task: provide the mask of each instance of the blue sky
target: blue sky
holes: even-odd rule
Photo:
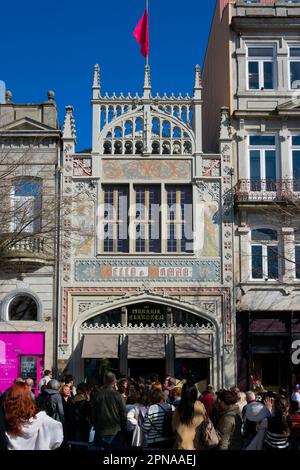
[[[13,101],[18,103],[46,101],[48,89],[55,90],[59,112],[59,118],[62,125],[65,105],[74,105],[77,131],[77,151],[91,146],[91,108],[90,104],[93,68],[94,63],[100,63],[102,92],[140,92],[142,87],[144,60],[139,51],[139,46],[131,35],[145,8],[145,0],[63,0],[57,1],[17,0],[13,2],[2,2],[1,9],[2,18],[0,31],[1,45],[1,70],[0,79],[4,80],[8,89],[13,92]],[[150,61],[153,93],[192,92],[195,64],[203,62],[215,0],[149,0],[150,8]]]

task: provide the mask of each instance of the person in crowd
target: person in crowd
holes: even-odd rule
[[[73,400],[71,396],[71,391],[70,386],[65,384],[61,388],[60,393],[62,397],[63,408],[64,418],[63,426],[64,434],[64,446],[69,441],[75,441],[76,437],[75,409]]]
[[[300,405],[300,384],[296,384],[293,392],[291,396],[291,401],[297,401]]]
[[[73,398],[77,395],[76,394],[75,380],[73,376],[74,375],[68,374],[64,376],[64,385],[66,385],[70,387],[71,394],[71,398]]]
[[[76,441],[88,443],[89,438],[91,427],[91,398],[90,400],[91,388],[86,383],[82,382],[77,387],[77,394],[74,401],[75,422],[76,434]]]
[[[155,382],[153,382],[152,385],[151,390],[156,389],[158,389],[162,391],[163,387],[161,382],[157,381]]]
[[[126,403],[127,399],[128,387],[128,380],[125,378],[123,378],[118,381],[118,390],[122,397],[125,403]]]
[[[182,389],[181,399],[173,414],[172,425],[173,430],[176,434],[176,440],[174,448],[182,450],[198,450],[204,446],[200,436],[201,426],[205,418],[206,410],[204,404],[199,401],[197,388],[193,385],[185,384]]]
[[[227,390],[225,390],[218,394],[218,401],[220,409],[219,422],[218,420],[217,429],[220,433],[221,439],[219,446],[219,450],[240,450],[242,443],[242,433],[241,435],[242,421],[240,415],[240,411],[237,403],[239,398],[237,393]]]
[[[57,380],[51,379],[48,383],[45,390],[44,403],[45,410],[48,416],[49,416],[63,424],[64,424],[64,410],[62,397],[59,391],[60,387],[60,383]]]
[[[7,440],[5,430],[5,419],[4,415],[3,408],[4,407],[0,406],[0,451],[5,450],[7,450]]]
[[[47,387],[46,385],[42,385],[41,389],[39,393],[35,399],[36,405],[39,411],[45,411],[46,391],[45,393],[45,391]]]
[[[208,385],[206,389],[199,398],[205,407],[207,415],[211,418],[212,414],[213,403],[214,403],[216,399],[215,396],[215,390],[213,385]]]
[[[31,378],[26,378],[25,381],[25,383],[29,388],[32,395],[32,397],[35,401],[35,396],[33,390],[32,390],[34,386],[34,380]]]
[[[134,397],[132,397],[132,401],[136,402],[132,405],[127,405],[127,431],[132,432],[132,435],[130,445],[134,447],[146,446],[145,437],[142,430],[142,425],[149,406],[149,393],[137,391]]]
[[[163,389],[166,399],[168,402],[172,402],[173,400],[173,390],[176,384],[176,379],[170,376],[167,376],[165,380],[163,385]]]
[[[288,418],[289,426],[291,431],[290,440],[290,448],[293,450],[300,450],[300,405],[298,401],[291,401],[290,405],[290,409]]]
[[[266,406],[265,404],[256,400],[256,394],[252,391],[247,391],[246,394],[246,399],[247,403],[243,409],[242,415],[243,417],[243,447],[246,448],[255,437],[257,433],[257,427],[263,420],[271,415],[271,408]]]
[[[7,446],[9,450],[53,450],[59,447],[63,440],[63,429],[61,424],[50,417],[43,411],[38,411],[28,386],[25,383],[12,385],[5,397],[4,404],[5,422],[7,442]]]
[[[146,436],[147,447],[169,449],[173,447],[174,443],[174,439],[171,435],[172,431],[171,420],[170,423],[169,435],[168,437],[164,431],[164,423],[166,419],[165,415],[173,411],[173,407],[165,401],[165,396],[162,390],[154,387],[150,393],[150,402],[151,404],[146,414],[142,425],[142,429]]]
[[[109,447],[114,448],[124,447],[122,436],[126,428],[127,416],[126,408],[124,400],[119,392],[115,388],[117,382],[115,374],[111,372],[107,372],[104,376],[104,386],[96,393],[92,409],[92,423],[95,428],[95,438],[94,442],[96,447],[100,449],[104,449]]]
[[[173,390],[173,400],[172,404],[175,409],[179,404],[181,399],[182,391],[182,387],[175,386]]]
[[[244,408],[247,404],[246,393],[239,390],[238,395],[239,398],[237,404],[239,408],[240,412],[240,415],[242,418],[243,414],[243,410]]]
[[[43,374],[43,376],[41,380],[39,381],[38,386],[38,391],[41,392],[42,386],[47,385],[48,383],[52,378],[52,374],[51,370],[46,369]]]
[[[289,439],[290,435],[290,431],[288,419],[289,411],[289,404],[288,400],[285,396],[277,395],[272,401],[273,405],[272,410],[272,416],[265,418],[261,424],[261,429],[265,429],[263,445],[263,449],[270,450],[287,450],[290,444]]]

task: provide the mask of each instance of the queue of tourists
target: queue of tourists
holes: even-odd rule
[[[86,383],[81,383],[76,386],[73,376],[67,375],[60,381],[53,379],[50,371],[45,371],[43,379],[39,382],[39,393],[36,397],[32,392],[34,380],[17,378],[12,386],[0,396],[0,450],[106,450],[131,448],[197,450],[300,450],[300,383],[290,395],[283,388],[277,393],[262,390],[260,394],[249,391],[245,393],[236,388],[215,390],[214,385],[210,385],[201,393],[191,377],[181,381],[168,376],[163,383],[159,381],[158,375],[154,374],[149,378],[140,377],[137,381],[131,378],[116,379],[115,373],[109,372],[105,374],[102,386],[91,386]]]

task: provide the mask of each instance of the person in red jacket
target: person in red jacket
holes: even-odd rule
[[[208,385],[206,390],[203,393],[200,398],[200,400],[204,405],[207,413],[210,418],[211,418],[213,405],[215,400],[215,393],[214,386],[212,385]]]

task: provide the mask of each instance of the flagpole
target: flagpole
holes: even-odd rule
[[[149,27],[149,0],[146,0],[146,9],[147,15],[148,25],[148,29]],[[146,66],[150,65],[149,64],[149,57],[147,54],[146,59]]]

